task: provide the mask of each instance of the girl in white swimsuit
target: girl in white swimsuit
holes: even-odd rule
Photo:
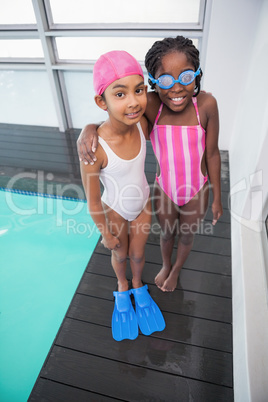
[[[149,186],[145,177],[144,168],[146,149],[146,142],[145,138],[149,139],[147,121],[143,116],[147,103],[147,88],[144,84],[143,72],[138,62],[126,52],[120,51],[113,51],[101,56],[94,66],[93,75],[94,88],[96,93],[95,102],[99,107],[108,112],[109,117],[98,129],[99,141],[100,145],[96,152],[97,162],[92,165],[80,164],[81,174],[91,216],[101,233],[103,245],[112,252],[111,262],[118,280],[118,291],[114,292],[115,304],[112,322],[113,339],[120,340],[127,338],[134,339],[138,336],[138,325],[146,336],[157,330],[163,330],[165,323],[158,306],[154,303],[141,279],[145,261],[145,245],[150,231],[151,217],[151,206]],[[130,291],[126,273],[127,256],[129,257],[132,274],[132,288]],[[135,298],[137,314],[133,314],[130,298],[131,293]],[[101,197],[101,191],[100,180],[105,188]]]

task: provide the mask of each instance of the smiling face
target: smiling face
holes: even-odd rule
[[[191,102],[191,100],[194,94],[195,84],[195,79],[191,84],[187,85],[183,85],[179,83],[175,83],[174,86],[169,89],[163,89],[156,85],[156,90],[162,102],[171,110],[176,112],[184,110]],[[161,65],[156,71],[154,79],[157,79],[161,76],[165,74],[171,75],[177,80],[180,74],[185,71],[190,70],[196,71],[194,67],[188,60],[186,56],[183,52],[173,51],[169,53],[162,57]]]
[[[103,109],[108,111],[109,117],[113,124],[123,124],[128,126],[137,123],[141,118],[145,111],[147,103],[147,87],[144,83],[143,78],[139,75],[130,75],[115,81],[107,87],[104,93],[104,96],[96,96],[95,99],[97,105]]]

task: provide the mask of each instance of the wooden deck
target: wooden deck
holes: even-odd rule
[[[146,247],[146,263],[142,280],[148,284],[152,296],[161,309],[166,321],[166,330],[148,337],[141,335],[134,341],[126,340],[119,342],[114,341],[111,334],[111,319],[113,308],[113,291],[116,286],[116,279],[111,267],[109,254],[102,245],[98,244],[87,266],[82,279],[30,396],[29,401],[62,401],[66,402],[101,401],[177,401],[182,402],[195,401],[199,402],[220,401],[228,402],[233,401],[232,346],[231,253],[230,228],[230,219],[228,205],[229,182],[228,175],[228,154],[222,151],[222,192],[224,208],[224,214],[211,235],[211,211],[209,211],[200,231],[196,236],[193,249],[182,270],[178,287],[173,293],[163,293],[154,284],[154,278],[161,266],[161,258],[156,220],[152,223],[155,232],[151,234]],[[147,177],[151,183],[153,181],[155,166],[152,155],[149,151],[146,162]]]

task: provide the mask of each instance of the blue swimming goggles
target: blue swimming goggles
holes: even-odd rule
[[[200,66],[199,67],[196,72],[189,70],[182,72],[179,76],[177,80],[174,79],[173,76],[169,75],[163,75],[158,78],[159,79],[154,79],[150,73],[149,74],[149,79],[153,82],[151,83],[157,84],[160,88],[165,89],[169,89],[174,86],[175,83],[179,83],[185,86],[189,85],[190,84],[194,81],[195,77],[199,75],[201,71]]]

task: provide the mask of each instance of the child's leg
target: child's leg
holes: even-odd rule
[[[163,285],[170,272],[172,264],[171,260],[174,244],[175,237],[178,229],[179,207],[170,200],[157,184],[155,184],[154,193],[154,208],[156,216],[161,228],[160,239],[160,244],[162,259],[162,264],[163,264],[161,269],[155,278],[155,284],[161,289]]]
[[[161,290],[166,291],[173,291],[176,287],[178,279],[181,269],[189,254],[192,248],[195,234],[199,226],[207,211],[209,190],[207,183],[193,199],[179,209],[181,210],[179,221],[179,234],[176,260],[170,271],[169,275],[164,282]]]
[[[128,221],[127,221],[117,213],[110,209],[105,211],[106,216],[111,233],[119,239],[120,243],[120,247],[111,251],[111,263],[117,278],[118,282],[118,291],[121,292],[128,290],[128,282],[126,276],[127,253],[128,251]]]
[[[129,248],[128,252],[130,259],[130,263],[132,274],[132,284],[133,288],[138,288],[143,286],[141,279],[145,261],[145,246],[148,236],[150,232],[151,220],[151,200],[149,199],[145,208],[135,220],[130,223],[129,240]]]

